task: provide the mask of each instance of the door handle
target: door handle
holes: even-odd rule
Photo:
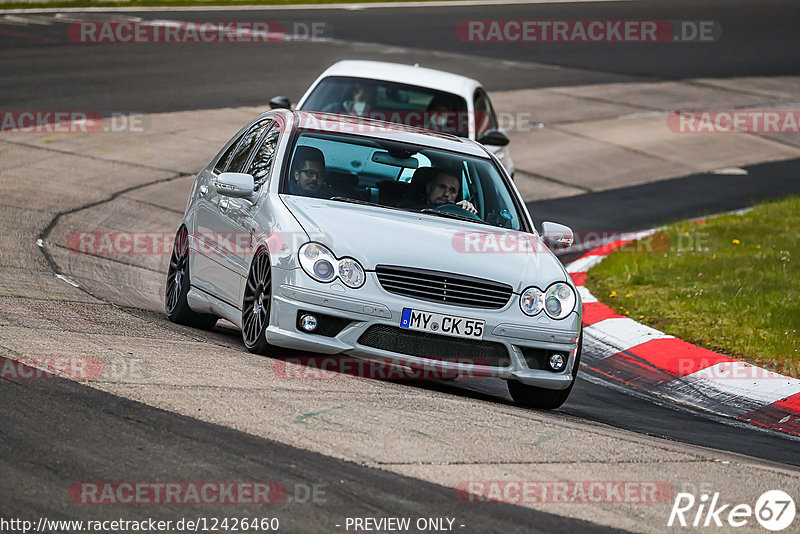
[[[202,185],[201,185],[199,190],[199,194],[201,197],[205,197],[208,192],[208,186],[204,184]]]

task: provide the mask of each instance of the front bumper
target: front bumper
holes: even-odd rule
[[[571,372],[576,357],[577,341],[580,331],[580,316],[574,312],[559,322],[540,316],[532,318],[525,316],[518,307],[518,295],[513,296],[503,309],[495,310],[475,309],[413,299],[386,292],[380,285],[374,272],[367,272],[367,280],[363,287],[353,290],[338,282],[324,284],[314,281],[300,269],[287,270],[273,267],[273,304],[266,338],[271,345],[323,354],[340,354],[362,359],[387,361],[412,368],[425,368],[433,365],[440,370],[468,376],[487,376],[516,380],[529,385],[551,389],[566,389],[574,380]],[[485,320],[483,341],[501,344],[508,353],[508,366],[461,364],[473,354],[463,353],[463,359],[453,362],[389,351],[358,342],[371,326],[383,325],[399,329],[401,310],[406,307]],[[297,318],[300,311],[326,315],[352,321],[334,336],[302,332],[297,326]],[[554,351],[569,354],[565,371],[557,372],[528,366],[523,350],[530,354],[539,351]],[[439,340],[448,336],[425,334]]]

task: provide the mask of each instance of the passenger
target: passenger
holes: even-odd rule
[[[351,94],[351,99],[338,103],[334,103],[323,108],[323,111],[356,115],[360,117],[367,117],[374,107],[377,97],[377,89],[374,85],[360,84],[354,87]]]
[[[326,171],[324,154],[319,149],[308,146],[299,146],[295,152],[293,164],[293,171],[290,176],[289,185],[289,189],[291,193],[297,195],[318,197],[323,196],[324,187],[323,187]]]
[[[429,104],[427,110],[428,119],[426,123],[425,127],[432,130],[453,133],[455,132],[454,124],[451,123],[455,117],[449,103],[438,97],[434,97]]]

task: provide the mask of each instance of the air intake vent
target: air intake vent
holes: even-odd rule
[[[504,307],[512,295],[513,288],[509,285],[463,275],[406,267],[378,265],[375,270],[382,287],[388,292],[421,300],[466,307],[489,309],[499,309]]]

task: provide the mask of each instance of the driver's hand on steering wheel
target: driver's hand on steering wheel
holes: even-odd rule
[[[477,210],[473,205],[473,204],[466,200],[462,200],[462,201],[456,203],[456,205],[467,211],[471,212],[473,214],[477,215]]]

